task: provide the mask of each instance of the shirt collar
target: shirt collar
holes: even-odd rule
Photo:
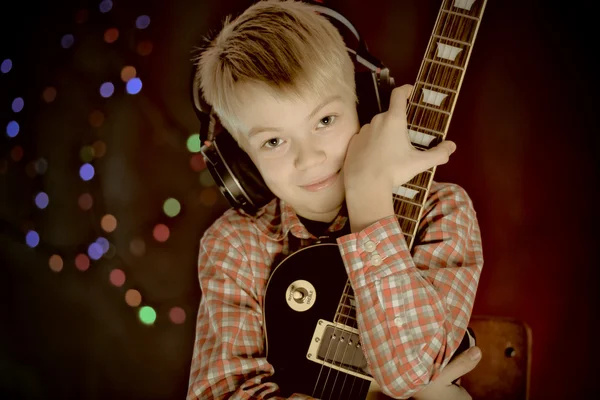
[[[254,221],[259,231],[270,238],[277,241],[281,240],[290,233],[300,239],[308,239],[313,237],[300,221],[292,206],[283,200],[276,198],[260,209],[255,216],[250,216]],[[344,202],[341,210],[328,228],[328,232],[335,232],[340,230],[344,227],[348,220],[347,208]]]

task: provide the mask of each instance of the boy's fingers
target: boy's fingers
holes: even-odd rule
[[[463,376],[475,368],[481,359],[481,351],[476,345],[468,350],[460,354],[456,357],[443,369],[438,378],[439,379],[443,379],[449,383]]]
[[[420,165],[420,169],[424,171],[425,170],[435,166],[447,163],[451,154],[456,150],[456,144],[451,141],[444,141],[435,147],[426,151],[422,152],[422,165]]]
[[[412,85],[402,85],[402,86],[394,88],[391,93],[390,103],[388,113],[395,117],[406,118],[406,103],[412,91],[413,87]]]

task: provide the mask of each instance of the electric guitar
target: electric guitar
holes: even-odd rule
[[[294,393],[301,393],[322,399],[349,400],[387,398],[367,371],[367,361],[362,351],[356,316],[356,307],[353,293],[337,243],[322,243],[306,247],[290,255],[275,268],[267,284],[264,307],[264,324],[267,360],[273,365],[275,373],[271,379],[279,385],[282,395],[288,396]],[[423,151],[433,147],[445,139],[487,0],[443,0],[438,16],[407,107],[408,134],[414,147]],[[410,249],[413,245],[418,225],[435,171],[435,167],[416,176],[393,193],[395,212]]]

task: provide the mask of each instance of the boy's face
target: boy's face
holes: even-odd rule
[[[360,130],[356,106],[351,96],[345,95],[344,88],[335,86],[323,97],[309,93],[300,100],[293,97],[274,97],[267,91],[257,86],[243,85],[239,91],[239,99],[242,103],[241,110],[237,110],[237,115],[245,130],[239,133],[238,143],[249,155],[257,167],[267,185],[276,196],[290,204],[299,215],[312,220],[327,222],[333,220],[339,211],[345,199],[344,181],[342,169],[350,139]],[[315,183],[329,177],[325,183]]]

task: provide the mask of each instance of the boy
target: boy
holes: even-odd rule
[[[399,398],[468,398],[465,390],[449,383],[475,366],[464,357],[447,364],[465,335],[483,262],[479,229],[470,199],[460,186],[432,183],[414,247],[410,252],[394,212],[391,191],[424,170],[447,162],[456,145],[449,141],[425,152],[413,148],[407,135],[406,102],[412,87],[404,86],[393,90],[389,110],[374,117],[370,124],[359,127],[353,65],[338,30],[308,5],[300,2],[267,0],[254,4],[231,23],[227,18],[221,31],[200,56],[198,74],[204,99],[214,108],[222,123],[252,160],[276,198],[252,216],[240,210],[229,209],[205,233],[200,243],[199,278],[202,293],[191,369],[188,399],[232,398],[241,399],[281,398],[276,382],[269,382],[274,369],[265,358],[265,341],[262,324],[265,287],[276,260],[296,249],[292,243],[313,244],[322,233],[335,237],[354,291],[361,339],[370,372],[387,395]],[[293,394],[291,398],[307,399],[309,394]]]

